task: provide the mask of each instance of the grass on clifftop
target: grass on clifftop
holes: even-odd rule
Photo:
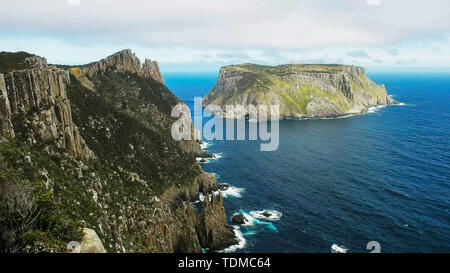
[[[314,73],[338,73],[342,71],[349,66],[344,65],[334,64],[288,64],[276,66],[271,66],[252,64],[243,64],[239,65],[233,65],[224,67],[225,69],[229,69],[241,72],[254,73],[282,74],[289,73],[301,72]]]
[[[35,56],[26,52],[18,52],[14,53],[8,52],[0,52],[0,73],[6,73],[11,72],[16,70],[20,70],[29,68],[29,65],[24,62],[25,58]]]

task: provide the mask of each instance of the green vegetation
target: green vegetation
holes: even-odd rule
[[[299,72],[318,73],[336,73],[341,72],[349,66],[344,65],[334,64],[287,64],[276,66],[271,66],[252,64],[242,64],[240,65],[235,65],[227,66],[227,68],[236,70],[242,72],[255,73],[259,74],[261,73],[274,74],[281,75],[287,73]]]
[[[14,53],[6,52],[0,52],[0,73],[7,73],[16,70],[20,70],[29,68],[29,64],[26,63],[25,60],[27,57],[31,57],[35,55],[33,55],[25,52],[18,52]]]
[[[2,236],[0,243],[0,251],[13,252],[64,252],[68,242],[74,240],[80,240],[82,235],[80,221],[70,216],[70,212],[62,201],[59,190],[52,190],[45,183],[50,176],[57,183],[68,178],[66,174],[59,168],[55,164],[51,157],[42,152],[37,146],[29,146],[17,141],[11,140],[0,143],[0,232]]]
[[[82,240],[82,226],[95,230],[108,252],[122,251],[122,247],[131,252],[162,251],[154,245],[143,244],[142,234],[162,220],[155,216],[159,209],[156,199],[169,188],[190,188],[201,171],[194,155],[185,151],[172,139],[170,131],[173,120],[170,116],[171,108],[180,101],[162,84],[150,78],[143,78],[131,73],[118,73],[112,69],[88,79],[94,83],[95,91],[85,88],[75,77],[71,77],[71,85],[66,88],[72,111],[72,118],[84,140],[96,156],[88,160],[73,158],[54,140],[42,139],[33,126],[33,119],[42,112],[57,105],[43,101],[39,107],[13,117],[12,121],[16,137],[8,140],[0,137],[0,234],[0,252],[64,252],[68,242]],[[160,241],[164,246],[169,243]]]
[[[80,85],[76,79],[72,77],[73,85],[69,87],[68,92],[69,98],[72,103],[73,118],[88,145],[98,157],[102,158],[115,165],[140,175],[156,193],[161,194],[169,187],[189,185],[200,172],[195,160],[195,156],[182,150],[178,143],[173,140],[170,131],[173,120],[170,116],[172,106],[180,101],[162,84],[150,78],[142,78],[130,73],[117,73],[109,71],[100,76],[96,76],[93,81],[97,87],[95,93]]]

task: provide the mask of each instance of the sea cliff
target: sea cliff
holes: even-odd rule
[[[207,200],[199,213],[191,203],[198,200],[200,192],[207,194],[218,187],[214,176],[204,172],[195,158],[204,154],[196,140],[176,142],[171,136],[170,128],[175,119],[170,116],[172,107],[182,102],[164,85],[157,63],[146,59],[143,65],[131,50],[123,50],[97,62],[78,66],[62,66],[48,65],[45,59],[28,53],[0,53],[0,159],[0,252],[201,252],[202,248],[221,249],[235,243],[235,238],[228,225],[222,198]],[[67,243],[78,240],[79,246],[67,250]]]

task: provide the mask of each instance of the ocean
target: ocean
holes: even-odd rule
[[[271,152],[261,152],[259,141],[209,141],[205,148],[206,152],[217,154],[219,158],[202,165],[205,171],[215,173],[218,181],[232,186],[225,194],[225,208],[230,221],[233,214],[242,212],[249,221],[245,226],[236,227],[236,232],[241,238],[240,244],[227,250],[238,252],[286,252],[329,253],[334,244],[355,252],[368,253],[367,244],[373,241],[378,242],[382,252],[450,252],[450,74],[367,73],[369,77],[379,84],[385,84],[387,89],[402,105],[375,109],[367,114],[331,120],[280,121],[280,142],[278,150]],[[218,73],[163,73],[165,82],[169,89],[193,109],[193,97],[206,95],[217,81]],[[261,214],[267,210],[271,215],[268,219]]]

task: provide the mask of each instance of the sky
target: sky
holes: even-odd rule
[[[122,49],[130,48],[142,59],[148,58],[159,62],[162,71],[216,71],[222,65],[245,63],[273,65],[288,63],[335,63],[360,65],[373,70],[401,70],[450,71],[450,1],[446,0],[256,0],[126,0],[0,0],[0,23],[3,27],[0,33],[0,51],[25,51],[46,57],[49,63],[75,65],[96,61]]]

